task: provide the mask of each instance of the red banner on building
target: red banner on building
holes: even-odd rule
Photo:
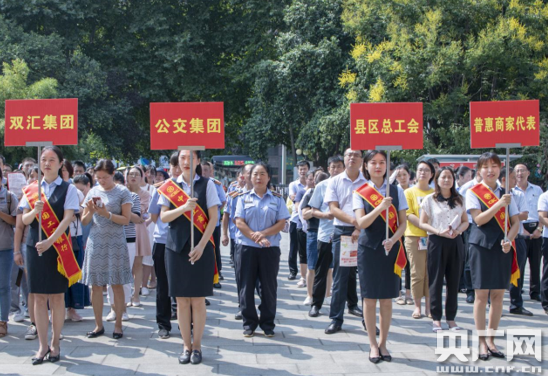
[[[151,149],[156,150],[177,149],[181,146],[202,146],[208,149],[223,149],[225,146],[224,123],[224,106],[223,102],[175,102],[171,103],[150,103],[150,119]]]
[[[522,101],[501,101],[479,102],[470,102],[470,118],[471,148],[493,148],[500,144],[519,144],[522,146],[538,146],[540,135],[539,110],[539,100],[524,100]]]
[[[373,149],[385,146],[400,146],[404,149],[423,149],[423,103],[354,103],[350,105],[350,122],[351,148],[355,150],[362,150]]]
[[[47,99],[25,100],[6,100],[5,105],[5,146],[25,146],[27,142],[51,142],[55,145],[74,145],[78,144],[78,99]]]

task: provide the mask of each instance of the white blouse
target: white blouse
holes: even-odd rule
[[[459,218],[458,222],[460,226],[461,221],[460,219],[466,208],[462,205],[456,205],[452,210],[449,206],[447,201],[440,202],[434,198],[434,192],[424,198],[421,205],[421,209],[425,211],[429,218],[429,224],[436,229],[442,231],[448,228],[457,215]],[[428,235],[432,235],[432,233],[427,231]]]

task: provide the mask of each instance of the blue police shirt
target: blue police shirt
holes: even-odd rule
[[[214,183],[219,200],[221,204],[219,205],[218,212],[218,220],[216,226],[220,226],[222,204],[227,201],[227,198],[223,188],[222,184],[217,184],[215,183],[215,179],[211,178],[209,179]]]
[[[324,198],[327,187],[329,180],[325,180],[317,184],[309,202],[309,206],[319,210],[323,213],[329,212],[329,208],[328,204],[324,202]],[[319,223],[318,236],[318,240],[328,244],[331,240],[334,232],[333,220],[324,219],[322,218]]]
[[[155,224],[154,232],[153,237],[155,243],[162,244],[166,244],[167,240],[168,224],[163,222],[160,217],[161,207],[158,203],[160,196],[160,194],[156,188],[153,193],[150,201],[148,211],[151,215],[154,214],[159,216]]]
[[[77,192],[77,188],[73,184],[69,184],[65,200],[64,210],[73,210],[76,215],[80,210],[80,206]],[[48,200],[53,193],[56,187],[60,185],[63,181],[61,177],[57,177],[50,185],[42,178],[41,187],[42,191]],[[27,200],[24,194],[19,204],[19,208],[31,210],[30,205]]]
[[[268,189],[262,198],[257,195],[253,188],[252,190],[240,196],[236,205],[235,218],[239,218],[243,219],[252,231],[261,231],[269,228],[281,220],[286,220],[290,218],[288,210],[282,197],[274,196],[272,192]],[[259,248],[261,247],[251,239],[247,238],[239,230],[236,235],[236,240],[238,244]],[[278,234],[266,237],[271,244],[271,247],[278,247],[282,236]]]

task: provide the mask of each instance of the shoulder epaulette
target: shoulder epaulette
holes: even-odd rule
[[[233,191],[232,191],[229,193],[227,194],[232,198],[233,198],[240,194],[240,192],[235,190]]]
[[[271,191],[274,196],[276,197],[283,198],[282,194],[279,193],[274,191]]]
[[[222,185],[223,184],[219,181],[213,178],[211,178],[211,179],[214,183],[218,185]]]

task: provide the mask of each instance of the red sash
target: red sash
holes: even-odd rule
[[[490,208],[500,200],[493,194],[489,188],[482,184],[477,184],[470,189],[482,203],[489,208]],[[520,271],[517,260],[517,255],[515,241],[512,241],[513,254],[513,258],[511,270],[511,282],[514,286],[518,287],[518,280],[520,277]],[[494,216],[503,234],[505,230],[506,207],[502,207]],[[507,228],[510,229],[510,226]]]
[[[186,204],[186,203],[190,197],[173,179],[168,179],[165,183],[158,188],[158,192],[165,196],[176,208],[178,208]],[[194,211],[194,218],[193,225],[203,234],[205,231],[208,223],[208,219],[203,209],[198,204]],[[218,283],[219,279],[217,266],[215,260],[214,283]],[[184,212],[184,215],[190,222],[191,218],[191,211],[187,212]],[[210,241],[215,248],[213,236],[211,236]]]
[[[368,202],[373,208],[377,208],[381,203],[384,198],[384,196],[377,191],[373,186],[366,183],[355,191],[358,195]],[[407,261],[401,240],[400,245],[394,266],[394,273],[401,277],[402,271],[405,268]],[[393,235],[398,230],[397,222],[398,214],[394,205],[391,205],[389,209],[389,220],[388,224]],[[381,214],[382,219],[386,222],[386,212],[384,209]]]
[[[69,287],[81,279],[81,271],[74,254],[70,234],[63,233],[52,245],[57,252],[58,272],[68,279]],[[48,238],[54,233],[59,226],[61,222],[57,217],[46,197],[42,191],[42,201],[44,205],[42,213],[42,229]],[[23,189],[23,192],[31,208],[34,209],[38,196],[38,182],[34,182]],[[35,218],[39,220],[38,213]]]

